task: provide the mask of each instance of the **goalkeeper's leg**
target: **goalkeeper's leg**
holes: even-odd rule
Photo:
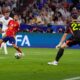
[[[64,48],[67,47],[66,43],[63,43],[61,47],[60,49],[59,47],[59,49],[56,56],[55,61],[51,62],[50,62],[47,64],[58,65],[58,62],[62,56],[64,52]]]

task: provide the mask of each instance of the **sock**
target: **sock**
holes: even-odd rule
[[[64,50],[63,48],[60,48],[58,52],[55,60],[58,61],[60,61],[58,60],[62,57]]]
[[[4,53],[7,54],[8,54],[7,47],[6,43],[2,43],[1,48],[4,48]]]

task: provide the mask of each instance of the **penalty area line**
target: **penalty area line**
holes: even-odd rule
[[[65,79],[63,80],[80,80],[80,76],[76,77]]]

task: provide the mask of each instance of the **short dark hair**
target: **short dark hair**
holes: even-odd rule
[[[77,19],[78,15],[76,14],[72,14],[71,16],[73,19]]]
[[[19,16],[19,13],[14,13],[14,17],[15,15]]]

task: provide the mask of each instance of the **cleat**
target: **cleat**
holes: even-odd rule
[[[54,62],[48,62],[49,65],[58,65],[58,62],[56,61],[52,61]]]

